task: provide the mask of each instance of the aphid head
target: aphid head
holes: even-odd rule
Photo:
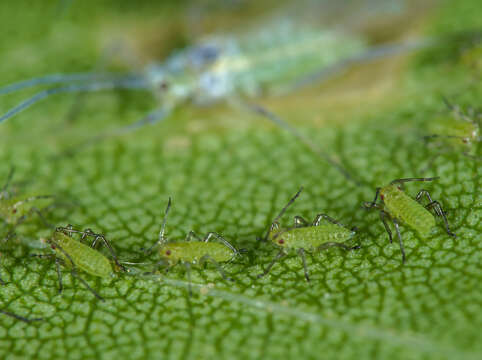
[[[274,231],[270,231],[269,238],[269,240],[279,247],[285,247],[286,245],[286,240],[285,236],[286,230],[280,229],[278,228]]]

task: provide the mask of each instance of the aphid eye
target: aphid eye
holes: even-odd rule
[[[171,255],[171,251],[169,250],[168,250],[164,253],[168,256]]]
[[[51,248],[54,249],[56,249],[55,245],[51,244]]]
[[[166,90],[167,90],[169,86],[167,82],[161,82],[159,86],[161,90],[165,91]]]
[[[384,196],[382,193],[380,196],[381,200],[384,200]]]
[[[462,140],[463,143],[467,144],[469,142],[468,139],[464,138]]]
[[[401,186],[397,186],[398,189],[401,190],[402,190]]]
[[[280,244],[284,244],[285,243],[284,239],[281,239],[277,242]]]
[[[17,211],[17,210],[15,207],[12,211],[13,214],[14,212],[14,215]]]

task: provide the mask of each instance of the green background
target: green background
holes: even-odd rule
[[[27,317],[45,317],[45,321],[28,324],[0,315],[0,358],[77,359],[178,359],[314,358],[361,359],[476,359],[482,357],[481,225],[480,164],[456,151],[442,153],[428,170],[423,168],[437,151],[421,142],[426,125],[446,111],[441,94],[464,106],[480,106],[480,69],[469,56],[474,42],[450,39],[446,34],[482,27],[482,2],[475,0],[432,3],[419,12],[416,8],[389,26],[364,31],[374,39],[386,37],[396,40],[423,34],[447,37],[446,44],[411,56],[394,58],[360,66],[330,80],[286,96],[256,100],[284,117],[366,183],[355,187],[285,131],[245,111],[222,104],[204,108],[184,105],[168,120],[116,139],[109,139],[77,153],[74,157],[59,156],[69,145],[88,140],[100,132],[133,122],[157,104],[154,96],[141,92],[115,91],[82,96],[57,95],[0,125],[0,179],[5,179],[11,166],[17,167],[14,184],[19,194],[56,194],[60,204],[46,215],[56,225],[72,224],[106,234],[123,260],[136,259],[140,249],[155,242],[168,196],[174,200],[167,226],[167,237],[182,238],[190,229],[202,234],[212,230],[222,233],[235,247],[248,249],[246,255],[223,267],[237,280],[233,283],[223,281],[213,266],[192,270],[193,297],[187,295],[187,280],[182,266],[174,267],[168,274],[149,277],[119,275],[107,280],[83,276],[107,301],[100,302],[64,270],[64,292],[59,296],[54,263],[32,257],[28,254],[47,252],[39,240],[51,234],[35,217],[18,229],[18,238],[1,246],[0,275],[8,284],[0,287],[0,308]],[[62,11],[56,2],[1,1],[0,5],[1,43],[0,85],[51,72],[85,71],[94,67],[101,53],[115,39],[135,58],[133,66],[127,56],[114,56],[109,67],[115,69],[141,66],[150,60],[163,58],[174,48],[188,43],[197,31],[189,15],[203,8],[196,23],[204,33],[261,19],[271,3],[218,6],[206,1],[202,7],[186,3],[76,1]],[[297,255],[282,260],[264,279],[255,278],[278,252],[271,244],[258,241],[281,208],[302,184],[306,189],[281,221],[289,227],[295,214],[311,219],[321,211],[361,230],[353,243],[361,242],[362,249],[348,253],[333,249],[307,257],[312,283],[305,282],[301,262]],[[457,239],[447,236],[440,221],[430,236],[423,239],[407,227],[401,227],[408,260],[403,266],[397,243],[390,245],[377,213],[362,210],[361,203],[372,199],[375,187],[384,185],[394,178],[439,175],[438,182],[407,185],[407,192],[413,196],[423,186],[442,202]],[[4,112],[35,90],[0,97],[0,112]],[[71,119],[67,114],[78,101],[77,116]]]

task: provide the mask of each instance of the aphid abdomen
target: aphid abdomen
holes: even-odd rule
[[[53,249],[56,251],[56,255],[64,261],[66,267],[72,267],[71,260],[72,260],[77,268],[91,275],[101,277],[109,277],[112,272],[112,266],[110,262],[103,254],[92,248],[62,233],[56,232],[54,235],[54,245],[57,244],[63,249]],[[63,251],[69,255],[70,259],[65,255]]]
[[[234,254],[229,248],[222,244],[213,242],[203,242],[193,241],[191,242],[168,243],[164,245],[160,251],[162,256],[173,261],[183,261],[193,263],[199,262],[202,257],[206,255],[218,262],[230,261]]]
[[[300,228],[295,228],[279,235],[279,238],[284,240],[287,248],[292,248],[297,249],[302,248],[306,250],[314,250],[324,243],[329,242],[336,242],[341,243],[347,241],[353,236],[354,232],[343,227],[333,224],[325,224],[318,226],[312,226]],[[278,245],[279,241],[277,241]]]
[[[435,225],[435,219],[433,215],[419,203],[406,194],[396,186],[391,185],[382,189],[381,194],[383,200],[386,208],[392,217],[395,217],[415,230],[422,236],[426,236]]]

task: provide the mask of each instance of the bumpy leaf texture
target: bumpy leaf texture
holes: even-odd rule
[[[45,317],[44,321],[26,323],[0,315],[0,358],[5,359],[52,359],[251,358],[436,359],[474,359],[482,357],[481,225],[480,164],[457,151],[446,151],[429,163],[438,150],[421,142],[426,124],[445,110],[440,94],[449,96],[462,105],[479,106],[482,89],[472,64],[464,61],[463,49],[443,46],[408,59],[400,58],[362,67],[330,82],[283,98],[259,100],[298,127],[319,146],[334,155],[365,183],[357,188],[290,135],[252,114],[223,106],[179,109],[168,121],[84,149],[72,157],[59,156],[67,146],[90,138],[101,131],[136,120],[155,104],[141,94],[110,92],[83,97],[59,96],[0,125],[0,180],[5,178],[11,165],[17,169],[13,184],[19,194],[56,194],[58,203],[45,217],[56,225],[72,224],[106,234],[122,260],[137,260],[141,249],[156,241],[168,196],[174,198],[166,235],[182,238],[191,229],[201,234],[216,230],[247,254],[224,267],[237,281],[224,281],[213,266],[192,269],[193,297],[188,297],[188,281],[182,265],[166,273],[150,276],[118,274],[114,279],[101,280],[84,274],[86,281],[107,300],[101,303],[64,269],[64,292],[59,296],[55,267],[52,261],[30,257],[35,253],[48,253],[39,240],[52,233],[33,217],[18,229],[17,239],[2,244],[0,275],[8,284],[0,286],[0,309],[30,318]],[[153,23],[177,12],[168,7],[158,19],[151,14],[156,5],[143,4],[135,18],[131,9],[114,10],[107,5],[75,2],[64,18],[47,20],[40,7],[26,9],[5,1],[0,12],[3,24],[1,84],[47,72],[89,69],[101,42],[95,39],[115,28],[90,11],[98,5],[100,13],[110,8],[110,20],[139,26],[139,13]],[[256,279],[278,251],[271,244],[258,241],[281,208],[302,184],[306,189],[281,221],[289,226],[295,214],[310,219],[322,211],[360,230],[352,244],[362,244],[359,250],[347,253],[334,248],[306,258],[312,282],[305,282],[301,260],[295,254],[275,265],[267,277]],[[428,238],[421,238],[407,227],[401,227],[408,259],[404,266],[397,243],[390,244],[377,213],[364,210],[361,203],[372,199],[375,187],[383,185],[395,178],[440,175],[438,182],[406,185],[412,196],[423,187],[442,203],[457,239],[446,235],[441,222]],[[482,10],[479,1],[463,1],[432,9],[423,32],[437,35],[481,26]],[[0,98],[2,111],[16,103],[24,94]],[[66,115],[74,102],[81,102],[72,120]]]

